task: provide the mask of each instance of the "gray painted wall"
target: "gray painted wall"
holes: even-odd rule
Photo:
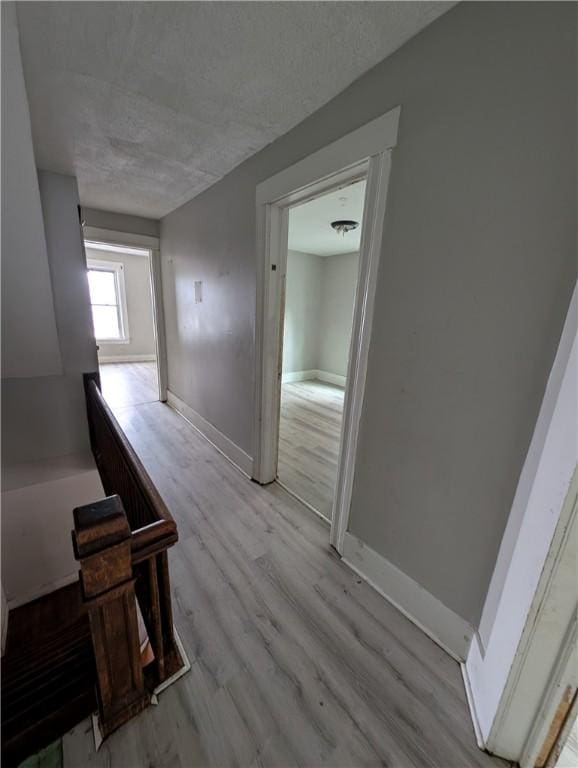
[[[351,530],[469,622],[477,624],[517,482],[557,345],[576,272],[576,5],[568,3],[462,3],[445,15],[301,124],[202,194],[161,221],[161,231],[170,389],[246,451],[252,452],[255,286],[255,186],[259,182],[401,103],[400,143],[394,153],[353,495]],[[193,280],[204,280],[204,303],[193,303]]]
[[[150,272],[150,262],[148,257],[131,254],[124,254],[86,248],[87,259],[92,258],[99,261],[110,261],[123,264],[130,343],[114,344],[105,344],[99,341],[99,357],[121,357],[139,355],[154,355],[156,351],[153,314]]]
[[[18,45],[18,34],[13,3],[3,3],[2,8],[2,425],[2,581],[9,599],[31,600],[40,593],[26,594],[27,585],[58,588],[58,578],[75,574],[69,535],[72,508],[99,497],[103,492],[92,459],[88,459],[88,434],[81,372],[97,368],[81,237],[76,179],[56,174],[37,173]],[[5,628],[6,599],[2,590],[2,623]],[[16,503],[20,490],[31,493]],[[24,587],[24,594],[13,591],[17,586]],[[57,581],[46,585],[51,573]]]
[[[318,369],[320,302],[322,287],[321,281],[322,261],[319,256],[295,251],[288,251],[287,263],[282,372],[296,372]]]
[[[95,347],[88,286],[86,275],[86,265],[82,241],[81,225],[78,211],[79,201],[76,179],[72,177],[39,170],[38,177],[45,229],[49,267],[53,291],[56,322],[65,375],[71,375],[76,378],[85,371],[95,370]]]
[[[159,221],[142,217],[82,207],[82,213],[83,221],[85,226],[101,228],[120,232],[158,237],[160,228]]]
[[[54,314],[53,298],[48,265],[44,229],[32,140],[28,103],[22,70],[15,7],[13,3],[2,3],[2,228],[2,378],[59,375],[62,368]]]
[[[13,3],[3,3],[2,8],[2,100],[2,206],[2,467],[89,450],[81,372],[96,369],[96,350],[92,337],[92,328],[77,206],[79,202],[76,181],[70,177],[41,173],[37,176],[18,43],[18,32]]]
[[[359,265],[359,254],[353,253],[326,257],[322,259],[322,290],[320,308],[320,335],[318,351],[318,369],[324,371],[346,377],[351,337],[353,312]]]
[[[94,341],[78,210],[79,201],[76,180],[71,177],[45,172],[39,172],[39,187],[42,204],[48,260],[54,299],[54,313],[62,359],[63,375],[7,379],[2,382],[2,465],[7,466],[71,454],[89,453],[87,421],[82,376],[84,372],[97,370],[96,346]]]
[[[282,369],[284,373],[317,370],[345,376],[347,372],[348,355],[351,336],[353,311],[359,260],[358,254],[348,254],[326,257],[289,250],[287,266]]]

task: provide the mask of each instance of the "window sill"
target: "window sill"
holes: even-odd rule
[[[96,339],[96,345],[121,345],[130,343],[130,337],[125,339]]]

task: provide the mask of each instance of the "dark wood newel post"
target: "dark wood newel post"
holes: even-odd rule
[[[140,647],[131,551],[131,532],[120,497],[116,495],[74,510],[74,525],[73,540],[76,559],[80,561],[80,578],[84,602],[88,610],[97,672],[97,693],[101,734],[105,737],[148,705],[150,698],[145,688],[140,653]]]
[[[114,494],[118,494],[116,503],[123,515],[123,525],[114,533],[123,543],[124,557],[130,542],[132,568],[130,577],[125,574],[119,581],[137,579],[130,587],[131,591],[136,593],[154,659],[145,669],[145,689],[152,692],[184,667],[173,628],[170,585],[167,550],[178,541],[178,533],[176,524],[132,446],[118,424],[100,390],[98,372],[84,374],[87,414],[92,450],[105,493],[110,497]],[[114,510],[108,509],[101,519],[95,520],[93,512],[76,511],[75,520],[84,524],[85,549],[87,557],[93,554],[93,539],[103,534],[102,553],[108,552],[110,544],[106,527],[115,521]],[[89,535],[88,531],[98,522],[99,528]],[[77,526],[78,547],[81,547],[81,536]],[[96,627],[98,615],[95,611],[94,626]],[[93,510],[96,505],[90,505],[85,509]]]

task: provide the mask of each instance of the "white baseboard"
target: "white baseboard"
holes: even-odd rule
[[[462,675],[468,706],[477,744],[480,749],[485,750],[486,746],[481,727],[475,703],[475,699],[468,670],[467,662],[460,662],[460,667]],[[472,645],[478,641],[475,632],[472,638]]]
[[[156,362],[156,355],[152,354],[147,355],[143,354],[139,355],[138,355],[99,356],[98,360],[100,364],[131,362]]]
[[[291,383],[301,381],[309,380],[313,380],[317,378],[316,373],[317,375],[317,370],[303,370],[305,371],[283,372],[282,377],[282,383]]]
[[[345,387],[346,383],[346,377],[344,376],[328,372],[327,371],[317,370],[315,378],[319,380],[324,382],[333,384],[341,387]]]
[[[318,380],[334,384],[338,386],[345,387],[347,377],[316,369],[302,371],[284,372],[282,375],[282,383],[290,383],[311,380]]]
[[[253,459],[244,451],[171,391],[167,389],[167,403],[182,416],[209,442],[244,474],[250,478],[253,470]]]
[[[67,586],[79,580],[79,575],[77,570],[75,572],[49,583],[40,586],[28,592],[21,594],[16,598],[8,601],[8,609],[9,611],[29,603],[52,592]]]
[[[465,660],[473,631],[470,625],[425,589],[382,556],[366,545],[350,533],[346,533],[344,538],[343,557],[344,562],[363,578],[453,658],[460,663]]]

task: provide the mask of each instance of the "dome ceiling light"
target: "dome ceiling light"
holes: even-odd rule
[[[357,229],[359,226],[359,222],[351,220],[338,220],[331,222],[331,226],[335,231],[344,236],[348,232]]]

